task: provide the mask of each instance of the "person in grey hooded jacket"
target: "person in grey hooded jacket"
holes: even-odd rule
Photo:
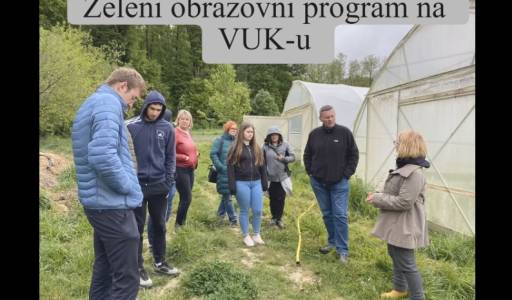
[[[288,169],[288,163],[295,161],[295,155],[288,143],[284,141],[281,133],[276,126],[273,126],[268,129],[266,139],[265,137],[263,148],[266,164],[267,175],[270,182],[269,190],[268,190],[270,201],[270,208],[272,216],[272,223],[282,229],[284,226],[282,219],[284,209],[286,194],[287,194],[282,184],[289,178]]]

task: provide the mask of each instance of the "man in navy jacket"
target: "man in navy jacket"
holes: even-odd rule
[[[175,142],[175,134],[171,124],[162,118],[166,109],[164,97],[158,91],[151,91],[146,98],[140,116],[127,126],[133,140],[137,162],[137,174],[144,196],[142,206],[134,210],[140,236],[139,251],[139,258],[140,286],[145,287],[150,287],[152,282],[144,268],[142,252],[143,244],[143,234],[146,218],[146,205],[153,223],[154,233],[153,249],[154,267],[156,272],[172,276],[178,276],[179,270],[169,265],[165,259],[166,237],[166,227],[165,217],[167,206],[167,195],[175,177],[176,167]]]

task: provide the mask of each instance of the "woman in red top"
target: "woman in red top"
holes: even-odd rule
[[[191,114],[186,110],[180,110],[177,115],[176,122],[177,126],[175,131],[176,135],[176,187],[180,197],[175,226],[175,231],[181,226],[185,224],[187,214],[192,198],[192,194],[191,194],[194,181],[194,170],[197,169],[199,153],[190,133],[193,123]]]

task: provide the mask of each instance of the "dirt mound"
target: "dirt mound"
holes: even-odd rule
[[[39,169],[40,167],[39,180],[40,188],[44,190],[49,199],[52,200],[53,206],[57,211],[65,213],[68,212],[71,206],[71,201],[75,201],[77,193],[76,188],[62,191],[57,189],[59,183],[58,179],[59,175],[67,169],[71,167],[72,159],[57,154],[45,152],[40,152]]]
[[[66,169],[71,165],[71,161],[63,156],[51,153],[45,152],[46,153],[40,152],[39,156],[40,156],[39,164],[40,172],[40,187],[45,188],[55,188],[58,184],[58,176]]]

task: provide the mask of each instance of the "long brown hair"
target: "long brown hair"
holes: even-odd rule
[[[244,131],[249,127],[253,129],[254,133],[253,137],[249,143],[252,151],[256,158],[255,163],[258,167],[264,164],[264,160],[262,151],[260,147],[256,143],[256,132],[253,125],[247,122],[243,122],[240,126],[240,129],[234,143],[230,148],[228,155],[228,162],[233,165],[239,164],[240,159],[244,146],[243,142],[244,138],[243,139]]]

